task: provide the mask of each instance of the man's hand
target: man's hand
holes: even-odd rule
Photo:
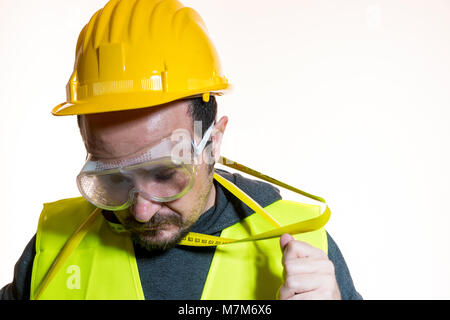
[[[333,263],[329,260],[327,255],[323,251],[303,242],[295,240],[290,234],[283,234],[280,239],[281,247],[283,251],[283,257],[282,261],[284,268],[284,282],[279,291],[279,299],[284,300],[289,300],[332,299],[339,300],[341,297],[335,275]]]

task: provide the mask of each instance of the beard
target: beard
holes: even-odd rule
[[[132,241],[145,249],[151,251],[164,251],[175,247],[189,232],[195,222],[187,221],[188,222],[183,221],[181,216],[174,212],[165,213],[157,212],[149,221],[143,224],[133,220],[131,213],[125,217],[120,217],[119,219],[126,229],[130,230]]]
[[[133,232],[131,235],[133,241],[141,247],[149,251],[165,251],[174,247],[189,233],[189,228],[184,230],[180,230],[178,233],[174,234],[169,238],[158,240],[158,235],[161,231],[155,230],[157,231],[149,231],[137,233]]]
[[[153,230],[148,230],[132,231],[131,234],[132,240],[141,247],[149,251],[165,251],[174,247],[184,238],[185,238],[190,231],[191,227],[190,226],[186,228],[180,228],[179,229],[171,232],[166,230],[157,229]],[[171,229],[175,229],[172,226]]]

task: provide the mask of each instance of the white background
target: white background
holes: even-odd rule
[[[204,19],[221,57],[225,73],[235,87],[232,93],[219,99],[220,113],[230,118],[222,154],[326,199],[333,213],[327,228],[344,254],[357,289],[367,299],[450,299],[450,211],[447,204],[450,188],[450,110],[450,1],[384,0],[291,0],[272,1],[228,0],[186,0]],[[76,42],[79,32],[95,11],[105,4],[106,0],[40,0],[0,0],[0,171],[0,287],[12,281],[14,264],[35,232],[42,203],[79,195],[74,179],[83,162],[85,155],[74,117],[56,118],[49,113],[52,107],[65,100],[65,86],[72,72]]]

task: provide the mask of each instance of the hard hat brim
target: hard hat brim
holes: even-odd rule
[[[74,102],[65,102],[58,105],[52,110],[52,115],[57,116],[82,115],[120,111],[138,109],[158,106],[178,100],[201,95],[208,92],[214,95],[222,95],[231,91],[231,86],[229,83],[197,92],[192,92],[187,96],[185,92],[179,94],[175,93],[170,94],[163,92],[140,92],[132,93],[114,94],[107,96],[102,96],[97,98],[91,98],[88,100],[82,100]]]

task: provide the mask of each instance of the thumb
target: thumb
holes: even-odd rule
[[[287,233],[285,233],[280,237],[280,241],[281,249],[284,250],[286,246],[290,241],[295,240],[294,237]]]

